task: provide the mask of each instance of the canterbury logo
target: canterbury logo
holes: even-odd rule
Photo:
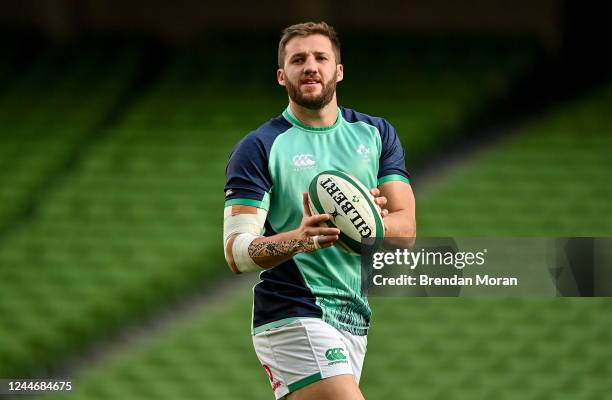
[[[331,348],[326,351],[325,356],[327,360],[331,361],[346,360],[346,356],[343,353],[343,348]]]
[[[316,163],[314,159],[312,154],[297,154],[299,155],[295,155],[292,159],[294,166],[299,168],[310,167],[314,166]]]

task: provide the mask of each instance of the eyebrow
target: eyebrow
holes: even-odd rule
[[[310,52],[298,52],[300,53],[296,53],[290,56],[290,60],[291,59],[302,56],[302,57],[307,55]],[[315,51],[313,52],[312,52],[315,56],[322,55],[329,56],[329,53],[322,51]]]

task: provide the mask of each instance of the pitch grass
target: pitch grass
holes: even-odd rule
[[[373,303],[375,321],[368,342],[369,351],[360,385],[367,399],[404,399],[427,398],[442,399],[485,399],[493,396],[505,399],[598,399],[611,390],[609,358],[612,354],[608,338],[611,302],[602,299],[486,300],[413,298],[409,299],[376,299]],[[251,298],[245,294],[214,311],[176,327],[169,333],[147,340],[124,354],[118,354],[93,368],[82,371],[75,379],[76,392],[57,398],[74,399],[221,399],[271,399],[271,391],[266,375],[256,359],[248,332]]]
[[[402,299],[372,299],[374,318],[361,386],[367,399],[489,399],[600,399],[612,392],[609,329],[612,319],[612,301],[608,299],[444,299],[406,298]],[[612,235],[612,224],[604,217],[612,213],[609,188],[600,187],[612,178],[612,170],[605,150],[609,149],[612,120],[603,110],[610,102],[612,86],[526,126],[523,133],[455,169],[430,192],[423,195],[420,217],[423,235],[466,235],[483,232],[489,235],[532,235],[557,234]],[[166,334],[150,338],[127,352],[108,359],[104,363],[83,371],[76,383],[77,392],[58,398],[83,399],[160,399],[164,398],[269,399],[272,395],[265,375],[252,352],[249,333],[250,297],[245,293],[206,315],[187,321]],[[549,213],[538,205],[542,198],[554,212]],[[577,202],[583,205],[581,209],[571,213]]]

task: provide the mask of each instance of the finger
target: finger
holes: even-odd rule
[[[378,197],[380,194],[380,190],[377,188],[372,188],[371,190],[370,188],[370,192],[374,197]]]
[[[380,196],[375,198],[375,201],[377,205],[381,206],[381,207],[386,205],[388,201],[386,197],[384,196]]]
[[[389,211],[386,209],[382,209],[381,212],[381,217],[384,218],[389,214]]]
[[[326,227],[319,227],[315,228],[308,228],[304,231],[308,236],[327,235],[338,235],[340,234],[340,230],[336,228]]]
[[[313,215],[312,214],[310,211],[308,196],[308,192],[303,192],[303,203],[304,215],[309,217]]]
[[[330,247],[333,243],[339,239],[339,235],[317,235],[315,236],[309,236],[308,239],[306,251],[311,252],[317,251],[318,249]]]
[[[306,225],[311,226],[315,226],[322,222],[328,221],[330,219],[330,215],[328,214],[318,214],[316,215],[310,216],[304,221]]]
[[[325,236],[319,236],[319,238],[318,242],[321,247],[328,247],[338,240],[339,240],[339,236],[337,235],[329,235]]]
[[[314,248],[314,250],[317,250],[321,248],[321,246],[319,242],[320,236],[316,235],[318,236],[312,236],[311,238]]]

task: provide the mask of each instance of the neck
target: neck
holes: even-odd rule
[[[327,105],[320,109],[316,110],[312,110],[301,106],[294,102],[290,98],[289,103],[291,110],[296,118],[305,125],[317,128],[323,128],[331,126],[336,122],[337,116],[337,102],[335,94],[333,98]]]

